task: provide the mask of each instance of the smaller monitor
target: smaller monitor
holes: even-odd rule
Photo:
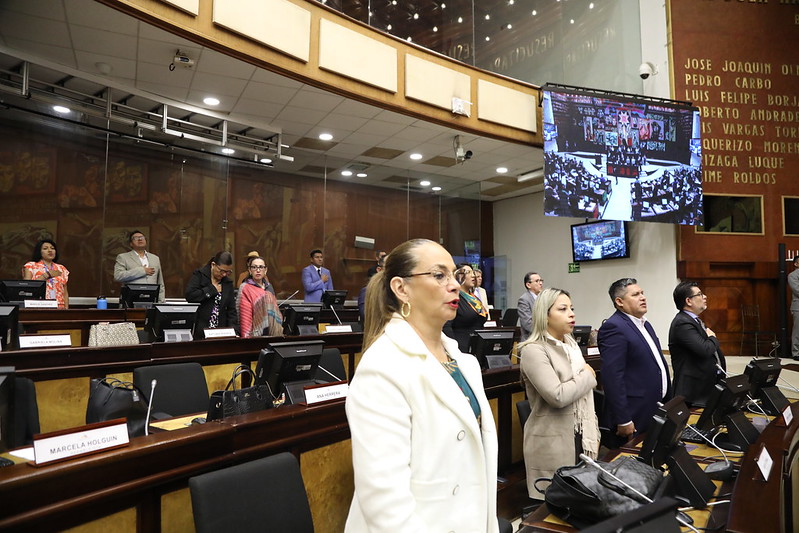
[[[667,456],[679,445],[682,432],[686,427],[690,414],[690,410],[685,403],[683,396],[677,396],[658,408],[655,413],[651,424],[645,436],[639,456],[644,462],[656,468],[660,468],[666,461]]]
[[[6,452],[14,446],[13,437],[15,430],[15,367],[11,366],[2,366],[0,369],[0,452]]]
[[[0,283],[0,301],[12,303],[21,303],[27,300],[45,300],[46,280],[2,280]]]
[[[321,299],[322,304],[325,309],[331,308],[334,306],[338,307],[342,307],[346,300],[347,294],[347,290],[329,290],[323,292]]]
[[[17,304],[0,303],[0,351],[15,350],[19,349],[19,312]]]
[[[769,358],[767,359],[753,359],[746,367],[744,373],[749,379],[750,393],[752,397],[758,398],[761,402],[761,406],[766,413],[773,416],[779,416],[790,403],[779,389],[777,384],[781,371],[781,362],[779,358]]]
[[[626,258],[630,257],[629,235],[627,229],[626,223],[622,221],[607,220],[571,225],[571,232],[573,262],[583,262],[607,259]]]
[[[153,341],[192,341],[192,331],[194,326],[198,304],[191,304],[171,305],[165,304],[154,304],[147,312],[145,319],[145,328]]]
[[[120,297],[120,306],[123,308],[149,308],[158,302],[160,291],[160,285],[156,284],[126,284],[121,286]]]
[[[709,398],[696,425],[699,430],[710,430],[723,424],[725,416],[734,412],[744,410],[749,398],[749,384],[747,375],[738,375],[719,380]]]
[[[574,326],[572,334],[579,346],[583,354],[586,355],[592,329],[591,326],[578,326]]]
[[[315,377],[324,346],[324,341],[314,340],[276,343],[272,343],[260,352],[256,368],[256,384],[266,384],[274,397],[278,397],[282,394],[286,393],[286,404],[300,403],[305,401],[304,387],[316,384]]]
[[[511,365],[510,357],[513,348],[515,330],[510,330],[483,329],[477,330],[472,334],[470,341],[470,353],[476,357],[480,364],[481,368],[488,369],[506,367]]]
[[[318,328],[322,304],[310,303],[303,303],[301,304],[287,304],[283,310],[284,321],[283,322],[285,335],[315,335],[319,333]]]

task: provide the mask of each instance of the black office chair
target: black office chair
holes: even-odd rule
[[[531,407],[529,401],[525,399],[517,402],[516,405],[518,415],[520,424],[523,432],[524,431],[524,427],[527,420],[531,414]]]
[[[16,377],[14,385],[15,389],[14,414],[15,418],[12,438],[10,444],[11,448],[23,447],[32,444],[33,440],[33,436],[41,432],[40,428],[39,413],[35,387],[34,383],[31,379]]]
[[[297,460],[291,453],[283,453],[190,478],[189,482],[195,526],[197,533],[217,533],[221,531],[265,531],[303,533],[313,533],[314,527],[306,492]]]
[[[499,530],[500,533],[513,533],[513,528],[511,522],[507,520],[502,518],[498,518]]]
[[[149,400],[152,380],[156,378],[157,382],[152,401],[152,419],[159,419],[187,415],[195,413],[207,412],[209,404],[209,396],[206,379],[202,366],[198,363],[178,363],[172,364],[139,367],[134,369],[133,382]]]
[[[315,380],[323,382],[347,381],[347,375],[339,349],[335,348],[325,348],[321,356],[315,376]],[[336,380],[333,376],[337,378]]]
[[[502,316],[501,322],[503,327],[515,327],[518,322],[518,310],[515,308],[509,308],[505,310]]]

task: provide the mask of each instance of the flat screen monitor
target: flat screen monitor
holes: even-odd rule
[[[199,305],[195,304],[183,304],[179,305],[159,304],[154,304],[147,312],[145,319],[145,329],[149,334],[153,341],[164,341],[166,336],[166,332],[172,330],[178,330],[185,336],[188,330],[188,337],[179,338],[175,340],[192,340],[191,333],[195,323],[196,313]]]
[[[14,417],[15,415],[15,367],[3,366],[0,369],[0,452],[5,452],[13,447],[13,436],[15,425]]]
[[[304,387],[316,384],[315,377],[324,346],[324,341],[315,340],[313,341],[304,341],[273,343],[259,353],[256,369],[256,384],[267,384],[273,396],[278,397],[282,394],[286,394],[286,404],[300,403],[305,401]]]
[[[696,425],[699,430],[710,430],[724,423],[724,417],[733,413],[744,410],[749,399],[749,381],[746,375],[728,376],[718,382],[715,386]]]
[[[591,326],[581,325],[576,325],[573,329],[572,334],[579,346],[581,350],[584,355],[587,353],[587,349],[589,344],[592,328]]]
[[[121,286],[120,297],[120,303],[122,308],[148,308],[157,303],[160,292],[160,285],[156,284],[126,284]]]
[[[700,111],[689,103],[576,87],[567,87],[549,84],[542,89],[542,114],[544,137],[544,210],[546,215],[633,221],[647,221],[701,226],[703,220]]]
[[[287,304],[283,309],[284,320],[283,322],[285,335],[313,335],[318,334],[318,327],[322,304],[310,303],[304,303],[300,304]]]
[[[45,300],[46,280],[2,280],[0,283],[0,301],[12,303],[21,303],[27,300]]]
[[[321,302],[324,308],[328,309],[334,306],[338,307],[342,307],[346,300],[347,294],[347,290],[332,290],[328,291],[324,291],[321,298]]]
[[[470,342],[470,353],[475,356],[483,369],[506,367],[511,365],[510,357],[514,343],[515,330],[480,329],[474,332],[471,337]]]
[[[660,468],[666,461],[667,457],[681,441],[681,435],[687,424],[690,414],[690,409],[686,406],[683,396],[677,396],[658,408],[655,413],[651,424],[645,436],[639,456],[644,462],[656,468]]]
[[[781,371],[781,363],[779,358],[769,358],[767,359],[753,359],[746,367],[744,373],[749,378],[750,394],[760,400],[760,404],[763,410],[768,414],[774,416],[779,416],[790,403],[783,393],[778,389],[778,381]]]
[[[610,259],[629,258],[630,254],[629,238],[626,223],[621,221],[605,220],[604,221],[590,222],[571,226],[571,237],[573,258],[573,262],[584,262]]]
[[[17,304],[0,303],[0,351],[15,350],[19,349],[19,312]]]
[[[662,497],[649,504],[640,507],[591,526],[582,530],[583,533],[678,533],[682,531],[676,517],[679,504],[676,499],[669,497]]]

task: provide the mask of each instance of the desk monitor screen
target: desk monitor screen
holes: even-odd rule
[[[343,306],[346,300],[347,294],[348,292],[345,290],[331,290],[327,291],[324,291],[321,298],[321,302],[323,306],[323,308],[328,309],[334,306],[339,307]]]
[[[304,387],[315,384],[315,376],[324,347],[324,341],[319,340],[291,342],[272,343],[260,352],[256,368],[256,384],[267,384],[272,394],[277,397],[281,394],[286,393],[286,404],[305,402]]]
[[[642,506],[581,530],[585,533],[677,533],[682,531],[677,520],[678,501],[670,497],[657,498],[653,503]]]
[[[322,304],[310,303],[304,303],[300,304],[289,304],[284,307],[284,334],[289,335],[313,335],[318,334],[318,327]]]
[[[514,343],[514,330],[508,330],[484,329],[475,331],[470,340],[470,353],[476,357],[482,369],[505,367],[511,364],[510,357]]]
[[[728,377],[719,381],[716,385],[696,425],[699,430],[710,430],[724,423],[724,417],[738,411],[743,411],[749,399],[749,380],[747,375],[737,375]]]
[[[27,300],[44,300],[45,296],[46,280],[2,280],[0,283],[0,301],[15,303],[21,303]]]
[[[19,312],[17,304],[0,303],[0,351],[14,350],[19,349]]]
[[[152,340],[157,341],[165,341],[165,332],[169,330],[187,330],[191,332],[194,326],[198,304],[184,304],[180,305],[154,304],[147,312],[145,319],[145,330],[149,332]]]
[[[160,291],[160,285],[156,284],[126,284],[121,286],[120,297],[120,303],[122,308],[139,308],[143,307],[148,308],[157,303]]]
[[[656,468],[660,468],[665,463],[668,456],[680,442],[681,435],[687,424],[690,415],[690,411],[682,396],[677,396],[657,409],[650,426],[645,436],[639,456],[644,462]]]
[[[15,367],[3,366],[0,369],[0,452],[8,451],[14,445],[12,435],[14,431],[15,399]]]
[[[767,359],[752,359],[745,368],[744,373],[749,378],[750,392],[753,397],[763,388],[777,386],[777,382],[781,372],[781,363],[779,358],[771,358]]]
[[[579,346],[583,354],[586,355],[592,328],[591,326],[582,326],[578,325],[574,326],[572,334]]]

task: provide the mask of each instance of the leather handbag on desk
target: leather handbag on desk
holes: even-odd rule
[[[147,402],[145,397],[137,387],[132,382],[124,382],[114,378],[93,378],[90,383],[90,392],[87,406],[86,423],[92,423],[123,418],[127,418],[128,432],[131,437],[144,435],[145,421],[147,414]]]
[[[123,346],[140,344],[136,330],[135,324],[131,322],[123,322],[115,323],[101,322],[90,327],[88,346],[92,347]]]
[[[211,395],[207,416],[207,420],[217,420],[231,416],[264,410],[272,407],[272,397],[266,385],[255,385],[244,388],[236,389],[236,379],[245,374],[249,374],[255,384],[255,374],[248,365],[240,365],[235,370],[231,379],[224,390],[216,391]]]
[[[646,500],[608,475],[584,463],[574,466],[562,467],[557,470],[545,492],[545,501],[550,512],[559,518],[581,529],[611,517],[630,511],[648,503]],[[620,457],[609,463],[597,462],[605,469],[649,498],[654,499],[666,479],[662,472],[630,456]],[[540,477],[535,483],[546,479]]]

